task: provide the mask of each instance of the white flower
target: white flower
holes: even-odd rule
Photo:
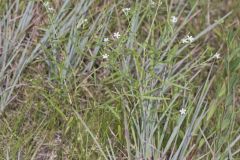
[[[181,115],[185,115],[186,113],[186,109],[185,108],[181,108],[181,110],[179,111]]]
[[[121,37],[119,36],[121,36],[119,32],[115,32],[113,35],[113,37],[117,39]]]
[[[157,5],[157,3],[152,0],[150,2],[151,7],[156,7]],[[162,1],[160,1],[159,3],[158,1],[158,6],[162,5]]]
[[[217,59],[220,59],[221,58],[219,53],[216,53],[213,57]]]
[[[178,20],[176,16],[171,16],[170,22],[171,21],[173,23],[177,23]]]
[[[49,12],[53,13],[54,12],[54,8],[52,7],[50,7],[48,8]]]
[[[195,40],[194,39],[193,37],[188,35],[187,38],[190,44],[191,43]]]
[[[150,2],[152,6],[155,6],[156,4],[157,3],[151,0],[151,2]]]
[[[128,14],[131,9],[129,8],[123,8],[122,10],[126,16],[127,14],[128,16]]]
[[[184,43],[188,43],[188,39],[184,38],[180,40],[182,41],[180,42]]]
[[[103,40],[104,42],[108,42],[109,40],[109,38],[104,38]]]
[[[186,36],[182,39],[181,40],[182,43],[192,43],[194,40],[195,39],[191,36],[188,35]]]
[[[82,24],[83,26],[83,24],[88,22],[89,21],[85,18],[86,19],[82,19],[78,22],[77,27],[78,30],[81,26]]]
[[[43,4],[45,7],[49,7],[49,2],[47,1],[48,2],[44,2]]]
[[[103,54],[105,55],[102,55],[103,60],[104,59],[108,59],[109,55],[107,54]]]
[[[50,6],[49,2],[48,1],[43,3],[44,6],[47,10],[48,11],[51,13],[55,12],[54,11],[54,8]]]

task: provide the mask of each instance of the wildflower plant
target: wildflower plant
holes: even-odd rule
[[[25,1],[17,0],[12,4],[6,7],[3,18],[0,22],[0,113],[7,112],[0,119],[0,158],[5,159],[14,159],[21,157],[25,159],[51,159],[51,155],[57,159],[147,159],[167,159],[171,160],[194,159],[231,159],[238,158],[240,137],[238,133],[239,129],[237,119],[238,108],[235,88],[239,87],[238,76],[239,71],[238,58],[239,45],[237,36],[223,27],[224,20],[231,17],[232,11],[214,22],[213,18],[219,18],[206,9],[214,2],[182,1],[178,3],[165,1],[162,5],[160,0],[150,1],[132,1],[128,4],[124,1],[104,1],[89,0],[73,1],[69,0],[61,1],[45,1],[42,15],[47,24],[36,26],[36,13],[39,2],[33,1]],[[35,28],[42,30],[33,44],[32,35],[36,32]],[[211,55],[219,48],[219,44],[226,46],[220,54]],[[225,57],[227,53],[224,65],[216,63],[212,59],[217,59],[221,62],[221,57]],[[120,8],[129,4],[130,8]],[[43,16],[54,11],[50,16]],[[174,32],[171,31],[174,23]],[[217,40],[216,45],[212,39]],[[206,21],[207,25],[201,25]]]

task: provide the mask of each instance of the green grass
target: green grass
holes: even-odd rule
[[[0,1],[1,10],[0,31],[0,150],[0,159],[130,159],[203,160],[208,159],[231,160],[240,159],[240,108],[240,92],[239,71],[240,66],[239,25],[240,16],[238,10],[239,4],[237,0],[231,0],[226,3],[217,0],[209,1],[162,1],[162,5],[154,5],[146,0],[139,0],[135,2],[86,0],[74,1],[67,0],[63,3],[54,0],[49,3],[54,9],[52,13],[41,1],[33,1],[11,0],[10,2]],[[193,43],[184,44],[180,42],[187,35],[194,36]],[[177,16],[179,21],[175,24],[171,23],[171,16]],[[122,9],[127,7],[132,8],[128,14],[123,14]],[[121,34],[119,39],[113,38],[114,31]],[[179,109],[186,108],[186,114],[181,116]],[[213,58],[216,53],[220,53],[221,59]],[[103,59],[103,54],[109,54],[108,59]],[[109,42],[104,42],[104,38],[109,38]],[[160,0],[155,3],[160,4]]]

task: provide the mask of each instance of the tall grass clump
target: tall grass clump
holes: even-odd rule
[[[28,1],[14,0],[8,3],[4,2],[0,3],[3,8],[0,24],[0,93],[1,97],[0,106],[0,124],[2,128],[0,132],[0,158],[5,159],[132,159],[176,160],[193,159],[236,159],[240,157],[239,112],[239,45],[239,25],[233,17],[238,16],[234,4],[238,5],[237,1],[232,0],[227,9],[221,12],[217,8],[224,4],[215,2],[190,0],[152,1],[143,0],[131,1],[99,1],[95,0],[63,1]],[[216,10],[211,11],[211,7]]]

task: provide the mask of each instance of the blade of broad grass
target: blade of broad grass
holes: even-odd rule
[[[194,111],[193,117],[191,121],[191,123],[187,131],[186,131],[184,139],[182,141],[182,147],[179,147],[178,151],[177,152],[174,157],[177,158],[179,153],[180,153],[179,158],[184,158],[185,153],[190,142],[192,132],[196,129],[199,127],[197,126],[201,123],[195,123],[197,119],[202,108],[203,102],[204,104],[204,99],[205,99],[210,88],[214,78],[210,79],[210,74],[211,76],[213,66],[212,66],[209,72],[208,76],[204,85],[204,87],[198,101],[195,112]],[[200,116],[199,119],[200,120],[204,118],[203,116]],[[206,107],[207,103],[205,106]],[[205,113],[204,115],[206,115]],[[201,117],[203,118],[200,118]]]
[[[179,133],[179,130],[186,116],[181,116],[183,117],[179,117],[177,121],[177,125],[175,126],[169,139],[168,140],[168,141],[164,149],[163,154],[164,155],[166,155],[174,140]]]
[[[199,129],[200,131],[207,145],[207,146],[209,149],[212,155],[212,157],[215,157],[215,154],[207,139],[204,133],[200,127]]]
[[[108,150],[108,154],[109,156],[108,157],[112,160],[117,160],[116,155],[115,157],[114,150],[112,144],[112,142],[109,137],[108,140],[110,151],[107,149]]]
[[[123,103],[122,106],[124,114],[124,134],[127,146],[127,149],[128,159],[131,160],[131,151],[130,144],[131,146],[130,136],[129,125],[127,113],[127,108],[129,108],[128,105],[128,103],[126,99],[123,99]]]
[[[74,110],[74,112],[78,119],[79,119],[81,123],[89,134],[90,134],[91,137],[94,141],[103,157],[106,159],[108,159],[104,151],[103,150],[103,149],[99,143],[98,142],[94,135],[91,131],[88,126],[84,121],[76,110]]]
[[[63,18],[66,14],[65,9],[70,1],[66,0],[62,8],[61,7],[60,12],[53,22],[57,22],[54,24],[52,24],[50,29],[48,30],[40,41],[34,48],[29,57],[24,57],[21,62],[21,70],[19,70],[18,76],[14,77],[17,78],[14,82],[15,86],[18,81],[18,79],[21,75],[21,73],[26,66],[37,56],[41,53],[39,50],[42,44],[46,44],[45,43],[53,32],[54,33],[56,34],[56,29],[58,24],[64,24],[60,30],[59,34],[60,36],[66,33],[69,29],[65,27],[74,24],[74,17],[76,16],[72,16],[70,20],[65,18],[64,20]],[[19,23],[17,29],[15,30],[15,34],[13,34],[13,40],[14,42],[19,40],[20,39],[24,39],[25,34],[22,34],[22,32],[25,32],[29,25],[31,21],[33,14],[32,15],[33,12],[34,2],[30,1],[27,5],[25,10],[19,21]],[[72,13],[78,14],[79,12],[83,14],[89,7],[93,2],[94,1],[88,1],[87,3],[83,3],[86,5],[76,5],[69,15]],[[13,91],[15,87],[13,87],[13,89],[9,91],[7,98],[1,98],[1,113],[5,107],[9,102],[5,102],[9,100]],[[8,68],[4,65],[7,63],[9,65],[11,61],[10,62],[6,62],[6,57],[8,57],[4,54],[2,58],[3,58],[3,62],[2,65],[4,66],[1,70],[1,74],[2,74],[6,71],[3,71],[4,68]],[[11,12],[9,11],[6,17],[6,19],[12,19],[7,17],[9,17]],[[12,54],[14,59],[17,54]],[[18,1],[16,1],[16,7],[18,7]],[[4,49],[5,51],[4,53],[8,53],[7,52],[8,49]],[[10,6],[13,8],[14,4]],[[4,21],[1,21],[1,25],[2,23]],[[10,44],[6,45],[9,46]],[[63,23],[66,22],[68,23]]]
[[[3,47],[1,47],[2,43],[0,45],[3,52],[0,56],[0,64],[1,68],[0,77],[0,95],[2,95],[0,99],[0,115],[6,107],[13,99],[12,94],[14,89],[18,86],[18,82],[22,71],[22,68],[25,64],[26,54],[30,46],[30,40],[28,40],[25,45],[23,41],[26,35],[26,27],[29,26],[32,17],[31,13],[33,9],[33,2],[26,3],[28,4],[22,15],[21,14],[17,30],[15,28],[16,22],[18,19],[16,18],[12,20],[12,11],[15,5],[16,9],[14,13],[19,9],[18,7],[19,1],[17,1],[11,5],[7,13],[0,22],[0,27],[2,31],[0,38],[0,42],[4,42],[3,43]],[[13,65],[15,62],[15,68],[9,69],[10,65]],[[10,74],[12,74],[12,78],[8,78]],[[16,43],[16,48],[13,49],[13,47]],[[23,50],[22,53],[19,54],[20,50]]]

